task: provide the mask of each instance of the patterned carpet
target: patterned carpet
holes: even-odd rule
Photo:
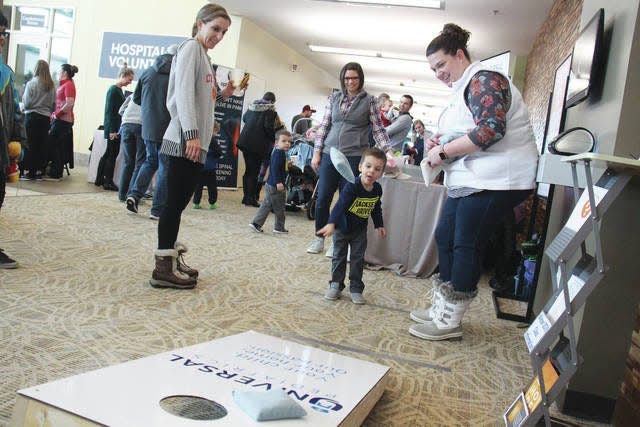
[[[187,262],[201,271],[198,287],[191,291],[155,290],[147,284],[153,264],[152,251],[156,242],[156,222],[147,219],[149,204],[141,205],[141,215],[128,214],[112,192],[77,194],[10,197],[0,216],[0,245],[22,264],[17,270],[0,270],[0,425],[11,418],[16,390],[91,370],[249,330],[253,330],[389,366],[392,374],[387,390],[364,424],[368,426],[497,425],[518,391],[528,383],[531,370],[522,331],[516,323],[496,319],[488,287],[484,283],[464,322],[464,340],[453,342],[426,342],[408,335],[409,311],[421,302],[429,281],[404,278],[387,271],[365,271],[367,305],[357,306],[344,298],[336,303],[323,299],[330,262],[323,256],[304,253],[313,229],[303,212],[287,214],[288,235],[255,234],[247,226],[256,210],[239,205],[241,193],[222,191],[217,211],[186,209],[179,238],[190,246]],[[271,230],[273,217],[268,218],[265,230]]]

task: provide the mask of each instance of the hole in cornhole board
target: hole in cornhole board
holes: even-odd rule
[[[225,417],[228,413],[225,407],[214,401],[202,397],[182,395],[164,397],[160,402],[160,406],[166,411],[176,416],[193,420],[216,420]]]

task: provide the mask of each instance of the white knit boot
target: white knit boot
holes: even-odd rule
[[[469,306],[472,300],[477,294],[477,290],[470,292],[457,292],[450,283],[447,282],[440,285],[437,291],[440,295],[440,302],[435,306],[433,320],[430,322],[411,326],[408,331],[413,335],[426,340],[442,340],[462,337],[462,332],[461,321]]]
[[[439,303],[440,299],[440,295],[437,291],[442,282],[440,278],[439,274],[435,274],[430,277],[431,281],[431,304],[426,307],[422,309],[417,309],[410,312],[410,318],[415,321],[419,323],[424,323],[432,321],[434,314],[435,306]]]

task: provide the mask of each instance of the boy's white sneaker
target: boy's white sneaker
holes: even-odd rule
[[[324,238],[315,236],[314,240],[309,246],[307,249],[307,253],[316,254],[322,252],[324,249]]]
[[[360,305],[365,304],[365,300],[362,294],[363,293],[351,293],[351,299],[354,304],[356,304]]]
[[[333,258],[334,246],[332,241],[330,244],[330,245],[325,254],[325,256],[329,258]]]
[[[336,282],[331,282],[328,290],[325,294],[324,298],[328,300],[336,300],[340,298],[340,295],[342,290],[340,288],[340,284]]]

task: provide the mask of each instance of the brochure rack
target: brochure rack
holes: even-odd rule
[[[505,423],[509,426],[535,426],[543,416],[546,426],[551,426],[549,407],[564,389],[581,362],[577,349],[574,315],[582,306],[587,298],[606,273],[601,244],[600,229],[603,216],[633,175],[640,175],[640,161],[595,153],[585,153],[562,159],[571,164],[576,204],[566,224],[544,252],[549,259],[554,292],[548,303],[532,323],[524,336],[530,353],[534,376],[532,384],[519,395],[516,401],[524,401],[524,405],[511,405],[504,415]],[[580,196],[577,169],[579,163],[584,167],[586,190]],[[592,181],[591,166],[606,168],[605,172],[594,185]],[[587,253],[586,240],[589,236],[593,238],[594,254]],[[516,412],[521,407],[523,412]]]

